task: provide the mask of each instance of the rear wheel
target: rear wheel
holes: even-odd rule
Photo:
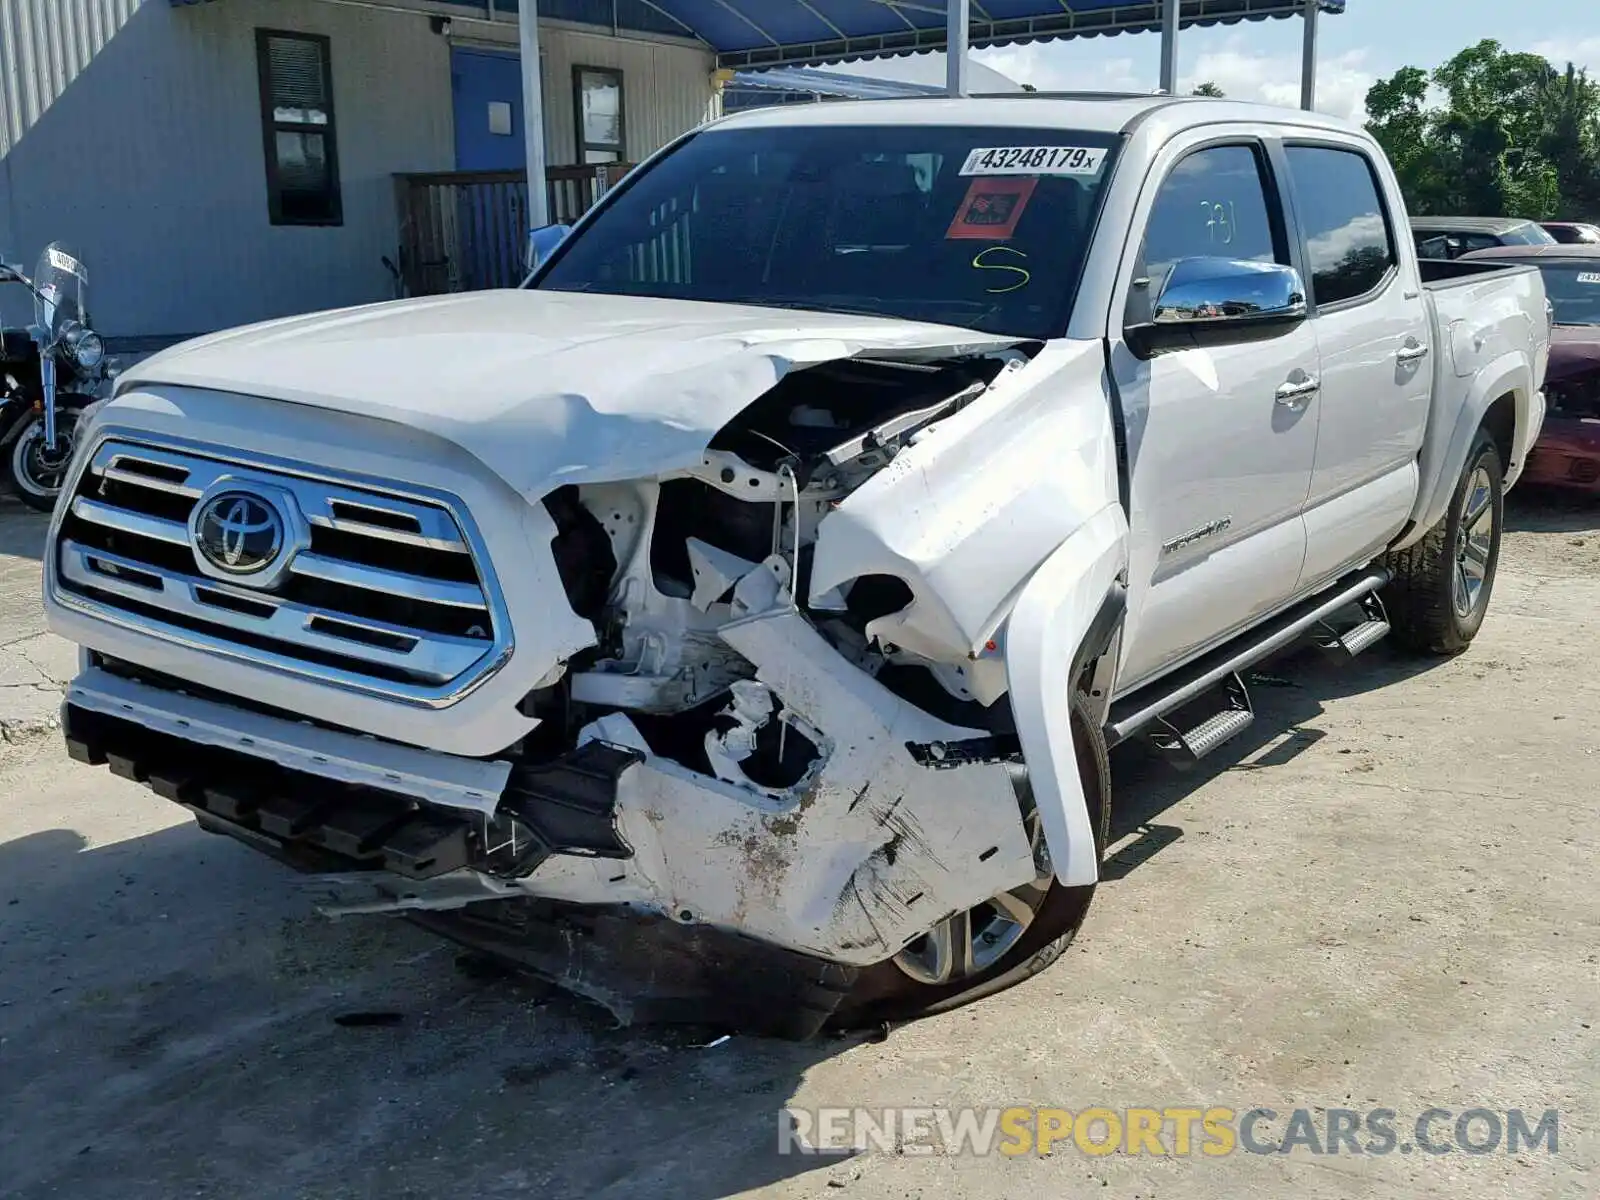
[[[1486,614],[1496,576],[1504,516],[1503,467],[1497,447],[1487,431],[1480,431],[1443,520],[1416,544],[1387,558],[1394,579],[1383,593],[1396,640],[1406,648],[1420,653],[1451,655],[1464,651],[1478,633]]]
[[[1056,880],[1030,790],[1024,785],[1024,820],[1034,852],[1035,878],[968,910],[951,915],[889,960],[865,970],[833,1020],[836,1025],[856,1026],[911,1019],[947,1011],[1010,987],[1044,970],[1070,946],[1088,913],[1095,886],[1065,887]],[[1072,733],[1078,769],[1095,831],[1097,854],[1104,854],[1109,828],[1110,772],[1104,735],[1085,697],[1075,694],[1072,705]]]

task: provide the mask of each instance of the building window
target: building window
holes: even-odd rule
[[[336,150],[329,40],[323,36],[257,30],[257,41],[269,210],[272,225],[338,225],[343,222]]]
[[[623,73],[617,70],[576,65],[574,72],[575,107],[577,118],[578,162],[586,164],[623,162],[625,155],[625,138],[623,108]]]

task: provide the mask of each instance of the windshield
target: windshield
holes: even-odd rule
[[[1551,245],[1558,244],[1556,238],[1541,226],[1532,223],[1515,227],[1501,236],[1501,244],[1510,245]]]
[[[1041,339],[1057,335],[1065,322],[1110,167],[1115,136],[1059,130],[990,129],[979,127],[821,125],[715,130],[697,135],[623,187],[579,235],[568,240],[530,285],[539,289],[658,297],[888,316],[949,324],[985,332]]]
[[[46,331],[49,342],[53,343],[59,338],[63,325],[69,321],[88,324],[88,282],[86,269],[76,257],[59,243],[52,243],[43,251],[34,276],[36,323]]]
[[[1592,266],[1558,265],[1540,265],[1548,297],[1554,309],[1556,323],[1562,325],[1600,325],[1600,258]]]

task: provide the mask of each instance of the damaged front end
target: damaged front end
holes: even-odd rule
[[[563,535],[587,548],[562,571],[574,609],[596,622],[597,645],[526,702],[540,721],[523,754],[556,757],[596,743],[639,756],[616,780],[616,829],[632,853],[615,861],[553,855],[519,882],[528,894],[576,903],[632,903],[684,924],[732,930],[777,947],[852,966],[881,963],[949,914],[1034,878],[1037,870],[1005,750],[947,771],[930,764],[927,748],[975,743],[1010,733],[992,671],[961,644],[932,655],[889,641],[880,630],[917,607],[917,578],[875,573],[824,582],[817,576],[819,546],[865,484],[892,471],[920,432],[959,413],[1027,360],[1008,353],[949,362],[847,359],[793,372],[716,435],[699,463],[660,479],[567,487],[549,501]]]
[[[1061,819],[1035,811],[1009,692],[1005,623],[1037,570],[1116,498],[1112,438],[1092,352],[990,341],[973,346],[823,353],[778,367],[776,381],[702,442],[697,456],[642,478],[610,480],[602,468],[551,472],[537,503],[563,593],[538,599],[557,625],[592,627],[592,644],[549,664],[513,661],[490,686],[521,670],[520,740],[494,757],[474,758],[373,739],[98,654],[69,694],[65,720],[73,755],[142,781],[194,811],[201,823],[313,872],[336,892],[330,913],[403,912],[449,936],[514,960],[610,1007],[621,1019],[713,1021],[803,1037],[828,1017],[862,969],[908,956],[908,977],[939,980],[927,939],[954,915],[1051,879],[1092,884],[1095,867],[1064,840]],[[520,617],[516,566],[490,537],[493,566]]]

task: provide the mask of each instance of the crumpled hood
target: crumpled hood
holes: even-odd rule
[[[462,446],[532,501],[559,485],[650,476],[694,464],[720,428],[795,368],[863,354],[902,358],[935,357],[1002,349],[1021,340],[920,322],[647,298],[519,290],[503,290],[397,302],[290,318],[204,336],[155,355],[127,371],[118,383],[119,393],[140,385],[179,385],[252,395],[380,419],[422,429]]]

